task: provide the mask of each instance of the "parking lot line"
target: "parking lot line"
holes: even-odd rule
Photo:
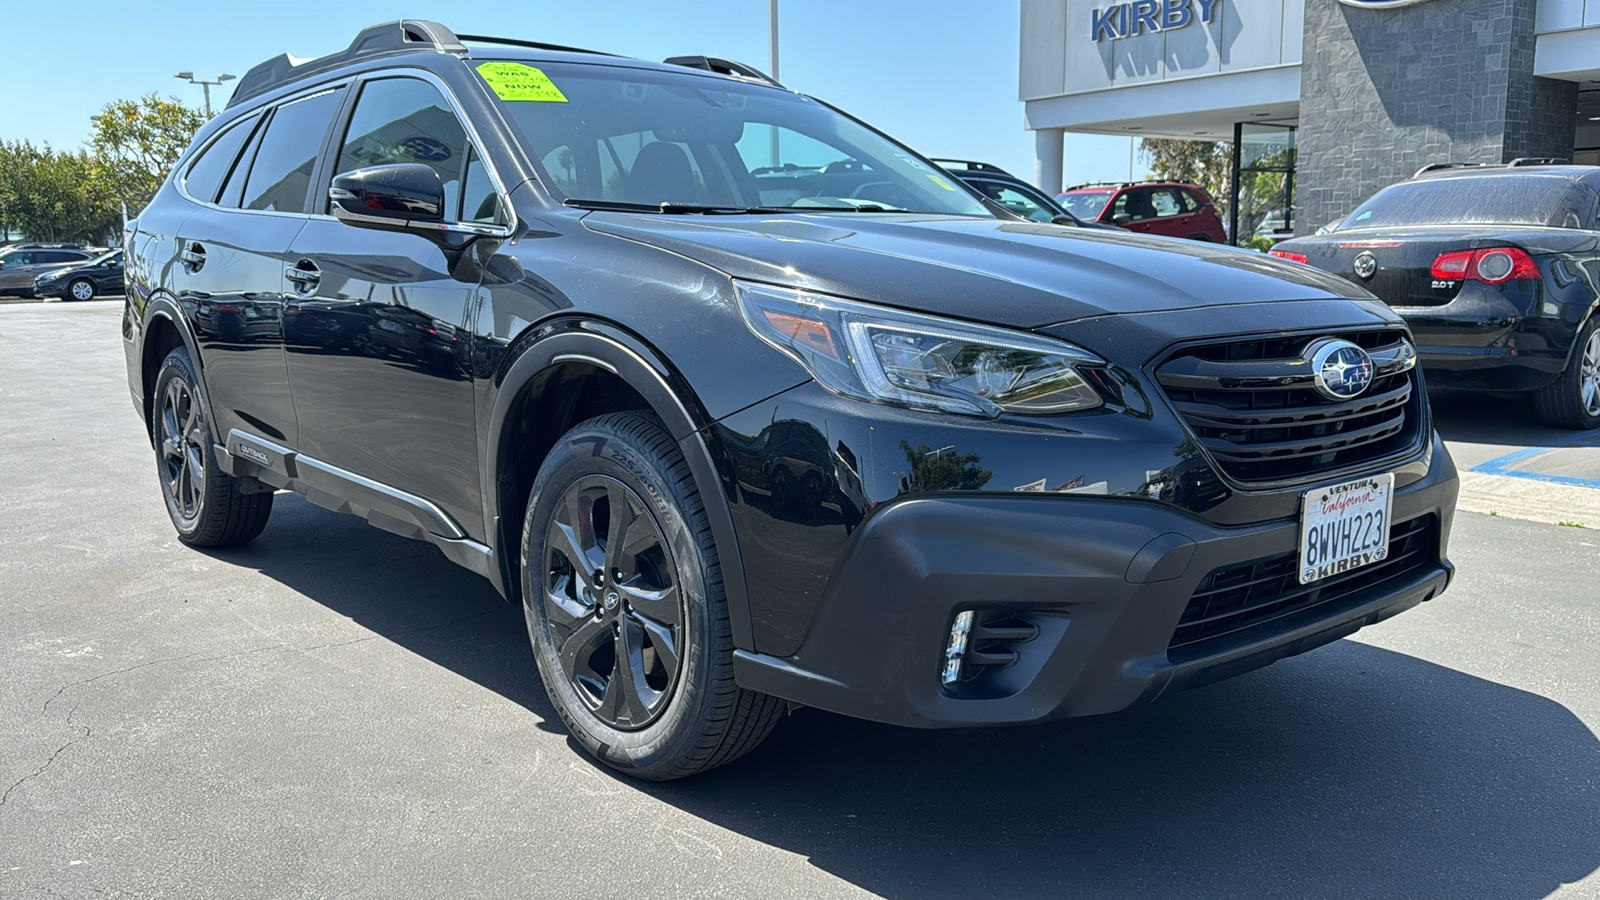
[[[1538,446],[1522,448],[1473,466],[1468,471],[1485,474],[1496,475],[1595,489],[1600,489],[1600,479],[1596,479],[1536,471],[1516,466],[1520,462],[1550,452],[1578,447],[1600,448],[1600,428],[1575,434],[1565,439],[1551,442]]]

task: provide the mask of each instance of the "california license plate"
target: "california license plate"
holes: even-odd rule
[[[1394,475],[1388,473],[1315,489],[1303,494],[1300,537],[1299,582],[1306,584],[1383,560],[1387,556]]]

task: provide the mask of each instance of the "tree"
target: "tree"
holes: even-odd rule
[[[154,195],[205,120],[204,114],[175,100],[163,100],[152,93],[135,100],[121,100],[110,103],[95,118],[91,146],[96,157],[98,179],[116,199],[126,204],[130,215],[135,215]]]
[[[26,141],[0,142],[0,227],[43,241],[96,240],[106,237],[114,231],[119,219],[116,201],[98,180],[96,160],[86,151],[59,152],[47,146],[37,147]]]
[[[909,470],[903,478],[905,489],[909,491],[962,490],[979,490],[994,476],[991,470],[981,468],[982,457],[977,454],[956,454],[954,446],[935,450],[924,443],[914,448],[903,439],[899,444],[906,458]]]

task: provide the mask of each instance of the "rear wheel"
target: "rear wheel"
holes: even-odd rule
[[[79,278],[72,281],[67,288],[66,295],[73,300],[83,301],[92,300],[96,293],[94,283],[88,279]]]
[[[534,655],[548,695],[575,739],[593,756],[624,773],[649,780],[669,780],[695,774],[730,761],[753,749],[773,729],[785,706],[779,699],[738,688],[733,678],[733,645],[720,571],[704,506],[678,446],[656,421],[636,413],[613,413],[584,422],[565,435],[542,464],[525,510],[522,548],[523,598]]]
[[[198,382],[186,348],[178,347],[164,359],[154,386],[154,432],[158,473],[170,517],[182,543],[198,547],[224,547],[246,543],[262,533],[272,509],[272,491],[247,492],[245,482],[221,472],[216,463],[212,433],[197,386]]]
[[[1576,429],[1590,429],[1600,427],[1600,317],[1591,317],[1590,321],[1579,331],[1572,362],[1555,382],[1534,394],[1535,406],[1542,421],[1552,426]]]

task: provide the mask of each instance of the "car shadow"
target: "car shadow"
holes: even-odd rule
[[[1437,430],[1446,441],[1524,447],[1532,447],[1567,441],[1580,432],[1548,426],[1540,422],[1531,399],[1523,397],[1494,397],[1481,392],[1430,388],[1429,399]]]
[[[599,773],[717,826],[808,859],[812,865],[872,893],[891,898],[1073,896],[1541,897],[1600,868],[1600,739],[1568,709],[1549,699],[1400,653],[1346,640],[1255,673],[1117,715],[1021,728],[916,732],[803,709],[788,717],[766,743],[744,759],[696,778],[668,784],[638,783],[591,763]],[[479,578],[450,564],[431,549],[312,506],[296,495],[279,495],[272,524],[257,544],[214,556],[259,571],[421,656],[531,710],[551,732],[562,730],[537,679],[520,614]]]

